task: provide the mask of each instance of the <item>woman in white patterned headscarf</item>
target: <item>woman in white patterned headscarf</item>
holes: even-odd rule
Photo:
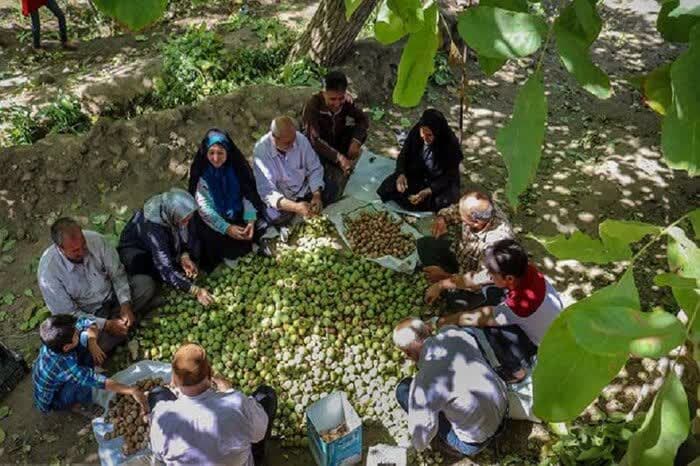
[[[143,209],[136,212],[122,232],[118,248],[121,260],[129,274],[148,274],[176,288],[191,294],[203,305],[207,306],[213,302],[213,298],[207,290],[194,284],[199,271],[194,259],[199,256],[200,247],[194,228],[190,228],[190,221],[198,209],[193,196],[183,189],[173,188],[169,191],[155,196],[146,201]]]

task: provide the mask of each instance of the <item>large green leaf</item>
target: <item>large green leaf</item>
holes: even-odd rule
[[[547,115],[547,103],[541,73],[534,73],[522,87],[516,97],[513,114],[510,120],[503,128],[499,130],[496,139],[496,145],[504,160],[509,174],[506,187],[506,194],[511,205],[518,206],[518,196],[525,191],[535,176],[540,159]]]
[[[434,69],[434,58],[439,45],[438,28],[438,8],[436,3],[432,3],[426,10],[424,16],[424,27],[417,32],[411,33],[403,50],[398,70],[397,82],[393,92],[393,103],[406,107],[417,106],[424,93],[428,80]]]
[[[676,106],[672,105],[664,119],[662,125],[662,130],[661,141],[664,158],[669,166],[675,169],[687,170],[691,177],[700,174],[700,119],[694,121],[682,120],[679,119],[676,112]]]
[[[541,17],[526,13],[510,11],[500,8],[488,6],[478,6],[468,9],[460,15],[458,27],[459,33],[469,46],[473,48],[480,55],[495,58],[515,58],[527,56],[535,52],[540,46],[547,31],[547,25]]]
[[[346,19],[349,20],[353,14],[357,9],[359,7],[363,0],[344,0],[346,12]]]
[[[700,239],[700,208],[698,208],[689,213],[689,217],[695,233],[695,239]]]
[[[632,258],[633,255],[629,245],[637,242],[646,236],[660,233],[662,229],[658,226],[642,222],[607,219],[599,225],[599,234],[611,261]]]
[[[542,340],[538,350],[538,360],[533,372],[534,412],[540,419],[552,422],[560,422],[573,420],[599,395],[602,390],[621,370],[627,359],[627,354],[608,356],[590,353],[577,344],[569,329],[567,321],[571,314],[566,309],[552,324]]]
[[[604,99],[610,97],[611,93],[610,81],[607,75],[592,62],[589,53],[589,47],[599,34],[602,22],[595,8],[595,4],[588,0],[575,0],[564,8],[554,24],[554,31],[560,56],[565,67],[576,79],[583,88],[597,97]]]
[[[576,231],[569,236],[561,234],[550,237],[531,235],[528,236],[539,242],[549,253],[562,260],[577,260],[581,262],[587,262],[599,264],[605,264],[611,261],[604,246],[600,240],[591,237],[579,231]]]
[[[133,31],[138,31],[155,22],[162,17],[167,7],[167,0],[93,0],[93,4],[103,13]]]
[[[420,31],[424,28],[423,22],[427,17],[428,8],[432,7],[435,2],[430,2],[424,7],[421,0],[387,0],[387,4],[390,9],[401,18],[408,33],[412,33]]]
[[[678,227],[672,227],[668,233],[668,242],[667,253],[670,270],[682,277],[700,280],[700,249],[692,240],[688,238],[684,230]],[[672,288],[673,295],[679,305],[685,312],[689,319],[693,320],[693,340],[700,338],[700,315],[695,316],[700,310],[700,288],[690,288],[677,286]]]
[[[661,34],[664,39],[673,42],[688,42],[691,29],[700,22],[700,6],[693,9],[682,7],[679,0],[668,0],[663,3],[657,19],[657,29]]]
[[[495,73],[502,68],[505,63],[506,63],[507,59],[503,58],[493,58],[482,55],[478,56],[478,60],[480,67],[485,74],[489,76],[493,75]]]
[[[663,384],[656,396],[651,408],[647,413],[644,422],[637,432],[630,439],[626,456],[627,463],[636,466],[672,466],[679,446],[683,443],[688,436],[690,425],[689,408],[686,394],[682,384],[673,371],[669,371]]]
[[[565,260],[572,259],[584,262],[603,264],[621,260],[631,259],[633,255],[629,245],[640,240],[647,235],[660,233],[661,227],[641,222],[607,219],[599,225],[600,240],[592,238],[578,230],[569,236],[561,235],[550,237],[540,237],[533,235],[528,235],[542,244],[555,257]]]
[[[693,31],[689,48],[677,58],[671,67],[670,73],[673,96],[673,102],[676,108],[676,114],[679,121],[696,122],[700,122],[700,86],[698,86],[698,79],[700,71],[700,24]]]
[[[491,6],[511,11],[527,13],[528,11],[528,5],[526,0],[483,0],[479,2],[479,6]],[[503,67],[507,60],[504,58],[495,58],[484,55],[478,55],[478,61],[481,69],[487,76],[491,76]]]
[[[407,31],[401,17],[389,8],[386,0],[381,5],[379,9],[374,27],[375,39],[386,46],[397,41],[407,34]]]
[[[642,78],[641,87],[645,102],[650,108],[661,115],[665,115],[672,102],[672,95],[670,71],[672,65],[666,64],[655,69]]]
[[[625,354],[630,352],[639,357],[651,357],[658,358],[666,355],[673,349],[682,344],[685,339],[685,329],[679,320],[673,315],[667,312],[659,310],[646,313],[634,308],[620,307],[608,302],[601,306],[593,306],[586,304],[570,315],[569,322],[569,327],[577,343],[591,353],[608,355]]]

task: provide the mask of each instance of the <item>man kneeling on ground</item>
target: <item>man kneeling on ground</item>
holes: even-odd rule
[[[184,344],[174,355],[172,365],[172,384],[176,389],[177,395],[166,388],[149,393],[149,403],[153,412],[150,433],[151,448],[157,460],[170,464],[196,464],[200,466],[222,464],[241,466],[250,466],[263,464],[265,443],[270,436],[276,410],[277,400],[274,390],[267,386],[258,387],[250,397],[233,389],[231,383],[214,375],[203,348],[195,344]]]
[[[408,377],[401,381],[395,392],[399,404],[408,414],[408,423],[414,449],[421,451],[428,447],[432,440],[437,437],[437,447],[444,453],[454,456],[473,456],[483,450],[503,429],[508,408],[506,385],[488,364],[482,355],[474,337],[463,329],[453,326],[442,327],[433,337],[431,326],[417,318],[410,317],[399,322],[393,333],[393,342],[408,358],[417,364],[418,371],[414,378]]]
[[[440,319],[440,325],[481,326],[489,326],[513,324],[520,327],[534,345],[539,346],[547,330],[564,307],[559,294],[539,270],[529,261],[526,250],[516,241],[508,239],[497,242],[485,250],[484,263],[495,286],[506,290],[506,299],[497,306],[485,306],[469,311],[455,313]]]
[[[63,314],[49,317],[41,324],[39,332],[43,344],[33,368],[34,401],[37,408],[44,413],[54,410],[71,410],[88,414],[83,410],[91,405],[93,400],[93,389],[102,389],[126,395],[131,395],[141,406],[145,413],[148,408],[144,393],[136,387],[129,387],[107,378],[103,375],[95,373],[94,362],[101,363],[106,356],[97,344],[99,329],[93,320],[86,318],[77,319],[72,316]]]

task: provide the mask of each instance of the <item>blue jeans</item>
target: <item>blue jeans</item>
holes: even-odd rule
[[[449,448],[462,455],[467,456],[474,456],[483,450],[488,444],[490,439],[480,443],[472,443],[464,442],[457,437],[451,424],[441,411],[439,417],[437,438]],[[408,402],[410,387],[412,381],[412,377],[405,377],[398,385],[396,389],[396,398],[402,409],[408,413]]]

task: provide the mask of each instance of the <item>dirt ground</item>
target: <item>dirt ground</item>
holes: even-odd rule
[[[27,288],[39,297],[33,266],[48,243],[47,226],[60,215],[69,214],[88,222],[96,215],[130,211],[154,193],[185,182],[191,158],[205,131],[212,126],[228,128],[244,153],[250,155],[254,142],[277,113],[299,114],[304,100],[314,89],[255,86],[199,103],[127,119],[131,103],[148,89],[159,68],[158,44],[169,34],[195,22],[215,23],[237,9],[233,3],[177,13],[140,37],[117,34],[79,18],[86,5],[81,1],[69,2],[68,19],[83,40],[77,52],[63,52],[53,47],[44,56],[27,52],[29,22],[17,14],[15,0],[0,0],[0,112],[15,104],[43,105],[62,91],[77,93],[85,110],[97,119],[91,131],[80,136],[52,135],[30,146],[0,148],[0,228],[6,227],[17,240],[12,264],[0,265],[0,296],[9,291],[19,297],[10,305],[0,306],[9,316],[0,322],[0,340],[33,359],[39,344],[36,333],[19,331],[32,299],[22,295]],[[665,226],[699,204],[700,182],[667,167],[660,156],[658,117],[642,103],[640,95],[625,81],[629,76],[646,72],[678,55],[680,48],[663,42],[653,26],[659,6],[654,0],[605,1],[600,8],[605,27],[594,47],[594,59],[611,77],[615,95],[603,102],[584,92],[563,69],[552,47],[544,61],[549,107],[547,142],[535,181],[519,211],[508,213],[538,263],[570,302],[614,280],[623,267],[601,267],[554,259],[526,234],[548,235],[579,230],[595,235],[598,223],[608,218],[641,220]],[[465,120],[463,187],[480,187],[493,193],[502,202],[506,169],[495,147],[495,133],[511,112],[515,93],[532,67],[530,59],[511,63],[492,77],[485,77],[473,62],[468,67],[470,104]],[[425,107],[439,107],[457,127],[459,111],[456,83],[444,87],[430,86],[419,108],[404,110],[389,103],[401,50],[362,40],[342,67],[349,75],[359,102],[381,118],[373,120],[368,145],[373,152],[393,157],[397,155],[396,132],[405,129],[400,120],[415,121]],[[0,447],[0,463],[97,463],[96,447],[88,422],[69,413],[41,416],[32,406],[31,379],[27,377],[1,404],[12,407],[12,414],[0,422],[8,437]],[[547,439],[543,427],[513,420],[498,447],[459,464],[500,464],[511,454],[534,460],[540,451],[536,439]],[[627,412],[635,405],[645,382],[657,375],[650,361],[636,361],[609,388],[611,395],[597,403],[602,410]],[[669,293],[653,285],[652,276],[664,268],[662,246],[651,247],[635,275],[645,309],[658,305],[673,311],[675,303]],[[255,5],[264,11],[274,12],[292,27],[300,27],[314,11],[314,2],[297,1]],[[284,449],[273,443],[271,464],[312,465],[307,451]],[[693,398],[697,395],[698,371],[689,364],[683,379]],[[367,427],[365,446],[383,439],[381,430]],[[57,25],[48,14],[41,24],[46,37]],[[245,46],[245,34],[224,38],[228,44]]]

